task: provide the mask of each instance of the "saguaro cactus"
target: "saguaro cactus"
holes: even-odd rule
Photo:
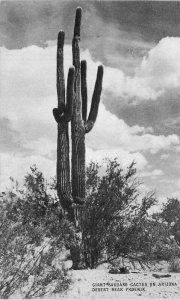
[[[87,120],[87,84],[86,77],[87,65],[86,61],[80,61],[80,32],[82,9],[77,7],[72,45],[73,67],[70,67],[67,82],[66,102],[65,99],[64,60],[63,52],[64,44],[64,32],[60,31],[58,35],[57,52],[57,85],[58,107],[53,109],[53,113],[58,125],[57,156],[57,191],[62,207],[66,209],[71,219],[74,219],[74,207],[78,207],[84,203],[85,199],[85,134],[89,132],[92,129],[97,117],[102,87],[103,71],[103,66],[99,66],[89,115]],[[69,144],[69,138],[68,123],[71,122],[72,153],[71,166],[71,183],[70,180]]]

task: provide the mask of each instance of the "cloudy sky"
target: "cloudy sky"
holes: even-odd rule
[[[65,1],[0,1],[0,96],[1,100],[0,119],[0,161],[1,165],[0,182],[0,191],[4,190],[9,184],[9,176],[21,180],[32,164],[36,164],[44,173],[47,178],[55,175],[56,161],[56,139],[57,129],[52,114],[52,109],[57,106],[56,87],[56,44],[57,34],[60,29],[64,29],[66,34],[65,49],[65,60],[66,70],[72,64],[71,43],[75,11],[77,6],[82,6],[83,12],[81,42],[81,58],[87,60],[88,66],[88,89],[90,102],[95,79],[97,67],[101,62],[104,66],[104,73],[103,92],[97,121],[93,130],[86,136],[87,148],[87,161],[94,160],[100,161],[105,157],[117,157],[124,168],[135,159],[144,190],[154,190],[160,199],[174,195],[179,196],[180,188],[180,39],[180,3],[174,2],[121,2]]]

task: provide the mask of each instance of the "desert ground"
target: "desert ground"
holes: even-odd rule
[[[180,299],[180,273],[169,273],[168,268],[166,263],[162,263],[155,266],[150,269],[140,270],[131,270],[129,274],[110,274],[108,268],[107,264],[99,266],[97,269],[91,270],[85,270],[71,271],[72,273],[73,282],[68,291],[66,295],[62,296],[68,299],[139,299]],[[170,275],[170,277],[158,278],[154,277],[154,274],[161,276],[166,275]],[[55,296],[58,298],[58,295]]]

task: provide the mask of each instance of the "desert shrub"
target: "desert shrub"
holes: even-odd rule
[[[59,255],[62,249],[55,247],[53,241],[49,240],[44,240],[39,247],[30,243],[23,232],[22,236],[19,230],[18,237],[14,232],[7,236],[8,240],[6,251],[2,251],[0,260],[1,266],[0,278],[1,282],[0,291],[0,295],[2,299],[6,299],[15,293],[19,292],[23,298],[28,298],[39,297],[51,293],[65,291],[68,287],[71,281],[66,271],[60,266],[58,267],[53,264],[53,260]]]
[[[6,192],[0,204],[0,263],[1,267],[0,272],[0,297],[5,299],[18,292],[19,290],[23,298],[28,298],[39,297],[45,295],[51,291],[51,293],[66,291],[71,281],[67,271],[60,265],[54,263],[63,251],[73,243],[74,231],[73,227],[63,215],[61,208],[53,194],[48,192],[48,188],[41,172],[38,171],[36,167],[32,167],[30,172],[25,178],[24,188],[20,189],[16,184],[11,190]]]
[[[180,245],[180,201],[176,198],[169,198],[167,202],[163,206],[162,212],[161,212],[160,216],[165,223],[166,221],[170,229],[171,235],[173,235],[177,243]]]
[[[176,240],[172,234],[172,230],[167,221],[159,214],[150,215],[150,208],[158,203],[153,192],[149,193],[142,197],[139,191],[140,184],[136,176],[136,170],[134,162],[126,170],[122,170],[120,165],[115,158],[114,160],[106,160],[105,166],[106,170],[104,176],[99,176],[100,165],[93,163],[87,168],[87,198],[83,212],[83,239],[84,259],[87,266],[93,268],[103,262],[111,262],[119,257],[123,260],[127,258],[133,264],[138,261],[141,265],[145,264],[154,260],[170,260],[175,254],[180,255],[180,248]],[[178,218],[176,213],[176,220]]]
[[[103,261],[111,261],[119,257],[127,257],[132,260],[138,260],[140,261],[148,259],[145,240],[147,237],[145,227],[149,209],[155,204],[156,200],[153,193],[148,194],[140,200],[138,188],[140,184],[135,177],[136,171],[134,162],[129,166],[126,172],[123,171],[116,159],[106,161],[106,173],[101,178],[98,174],[99,164],[91,163],[87,170],[87,198],[83,212],[83,241],[85,261],[87,266],[93,268]]]
[[[169,271],[170,272],[180,272],[180,258],[173,258],[169,263],[169,269],[168,267]]]
[[[169,260],[173,258],[176,252],[176,255],[180,255],[180,248],[173,236],[172,237],[171,231],[167,223],[163,221],[161,217],[158,215],[153,215],[149,217],[151,218],[147,218],[144,223],[142,230],[142,242],[144,245],[144,255],[145,255],[151,260]]]

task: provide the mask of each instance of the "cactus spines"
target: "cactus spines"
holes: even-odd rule
[[[103,66],[99,66],[89,115],[87,120],[87,64],[85,60],[80,61],[80,33],[82,9],[79,6],[76,11],[74,34],[72,41],[72,48],[73,66],[69,70],[67,84],[66,102],[65,99],[64,62],[63,50],[64,46],[64,32],[60,31],[58,35],[57,52],[57,85],[58,107],[53,110],[54,117],[58,124],[57,158],[57,188],[58,196],[62,205],[67,211],[72,212],[73,203],[77,204],[78,206],[83,204],[85,200],[85,133],[88,133],[92,129],[97,117],[102,87],[103,71]],[[68,123],[69,121],[71,124],[72,154],[71,161],[71,185],[70,181],[69,144]]]

